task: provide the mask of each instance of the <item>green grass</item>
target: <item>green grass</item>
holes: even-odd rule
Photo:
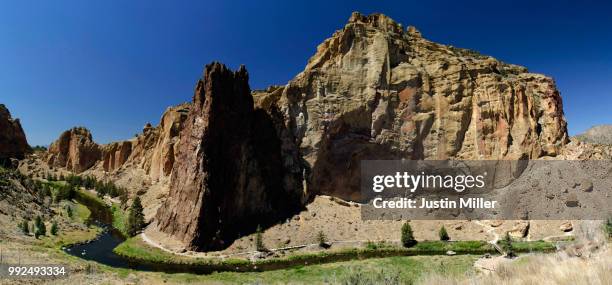
[[[364,260],[356,260],[317,265],[301,266],[285,269],[261,272],[248,272],[244,273],[226,272],[213,273],[209,275],[179,274],[162,274],[160,278],[179,283],[202,282],[216,282],[236,284],[250,284],[254,283],[265,284],[316,284],[329,283],[352,284],[378,284],[386,280],[395,281],[400,284],[411,284],[428,274],[439,274],[447,276],[458,277],[473,273],[472,263],[479,257],[471,254],[461,256],[423,256],[376,258]],[[356,279],[362,283],[355,283]]]
[[[127,232],[127,213],[117,204],[113,204],[111,207],[112,217],[113,215],[113,221],[112,226],[116,229],[120,231],[124,236],[129,236]]]
[[[83,204],[70,202],[72,208],[73,214],[73,219],[74,219],[82,223],[85,223],[89,218],[91,214],[91,211],[84,205]]]
[[[512,242],[512,246],[515,252],[535,252],[533,251],[542,252],[551,252],[557,250],[554,244],[549,242],[543,241],[516,241]],[[500,245],[503,245],[504,241],[500,241]]]

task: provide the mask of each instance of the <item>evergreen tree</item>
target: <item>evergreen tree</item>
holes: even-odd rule
[[[260,225],[259,224],[256,230],[255,242],[256,250],[262,252],[268,251],[267,250],[267,249],[265,245],[264,246],[262,230]]]
[[[439,237],[441,241],[449,241],[450,239],[449,235],[448,235],[447,231],[444,226],[442,226],[439,232]]]
[[[73,216],[73,211],[71,206],[70,205],[66,205],[66,211],[69,218],[72,218]]]
[[[29,223],[28,221],[24,219],[19,225],[19,227],[23,234],[28,235],[29,235]]]
[[[504,248],[508,257],[512,257],[515,256],[514,249],[512,243],[513,242],[511,237],[509,233],[507,231],[506,233],[503,240],[504,246]]]
[[[130,208],[128,219],[128,225],[127,229],[130,236],[135,236],[138,232],[144,228],[144,218],[143,209],[140,198],[137,196],[132,203],[132,205]]]
[[[417,242],[414,237],[412,229],[409,223],[407,222],[402,226],[401,231],[401,242],[404,247],[410,247],[414,246]]]
[[[50,231],[51,234],[55,236],[56,234],[57,236],[58,230],[58,225],[56,221],[55,220],[52,224]]]
[[[39,216],[37,216],[35,220],[35,231],[34,233],[36,238],[38,238],[40,236],[45,236],[46,234],[46,227],[41,217]]]
[[[123,207],[125,206],[129,198],[128,199],[128,195],[127,190],[123,189],[123,192],[122,190],[120,197],[119,195],[121,206]]]

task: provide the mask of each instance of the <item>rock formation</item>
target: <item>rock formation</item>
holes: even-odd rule
[[[62,167],[77,173],[83,172],[95,164],[101,157],[101,148],[93,141],[91,133],[88,129],[81,127],[76,127],[62,133],[58,139],[49,147],[47,159],[47,163],[53,167]]]
[[[581,134],[574,137],[579,141],[596,144],[612,145],[612,125],[599,125],[591,128]]]
[[[272,117],[262,110],[255,109],[248,82],[248,75],[244,66],[234,73],[218,62],[206,66],[203,77],[197,84],[192,106],[182,131],[170,184],[170,196],[157,213],[158,229],[178,238],[189,248],[206,250],[223,248],[242,233],[252,231],[257,225],[274,221],[288,212],[299,210],[302,202],[301,181],[293,178],[294,174],[286,168],[284,160],[292,158],[283,156],[282,146]]]
[[[164,113],[158,126],[154,127],[148,124],[144,127],[143,132],[133,139],[101,145],[96,144],[93,140],[89,130],[82,128],[77,128],[64,132],[57,141],[52,144],[47,155],[47,162],[50,166],[63,167],[78,173],[90,169],[97,165],[105,172],[115,172],[123,166],[141,169],[154,181],[169,177],[175,160],[175,150],[183,124],[191,104],[182,104],[167,109]]]
[[[24,158],[25,154],[31,150],[27,142],[25,134],[21,126],[19,119],[13,119],[9,111],[4,104],[0,104],[0,162],[12,158],[20,159]]]
[[[356,198],[360,161],[366,159],[517,159],[556,155],[568,139],[561,98],[552,79],[543,75],[528,73],[524,67],[504,63],[472,51],[434,43],[423,38],[413,26],[404,31],[403,27],[384,15],[377,14],[366,16],[354,12],[346,26],[321,44],[303,71],[283,88],[258,93],[258,101],[270,105],[276,104],[281,108],[301,153],[309,166],[309,192],[334,195],[350,199]]]
[[[324,194],[359,201],[360,161],[367,159],[520,159],[556,156],[568,139],[561,98],[552,79],[471,51],[434,43],[424,39],[414,27],[404,29],[388,17],[378,14],[366,16],[354,12],[346,26],[320,45],[304,70],[285,86],[276,86],[248,95],[247,75],[243,68],[234,74],[218,64],[207,66],[204,78],[198,83],[194,103],[179,142],[179,154],[172,175],[169,198],[157,213],[158,229],[177,238],[190,248],[215,249],[226,245],[248,220],[251,226],[262,222],[274,203],[269,199],[283,193],[295,198],[285,200],[290,203],[319,194]],[[252,107],[253,101],[273,119],[276,135],[259,127],[254,137],[253,126],[258,124]],[[276,163],[278,150],[269,149],[265,160],[258,160],[256,154],[262,155],[267,152],[258,150],[254,139],[279,143],[281,155]],[[266,180],[280,175],[261,175],[267,171],[278,173],[281,162],[288,182],[302,179],[302,183],[286,183],[279,192],[274,181]]]

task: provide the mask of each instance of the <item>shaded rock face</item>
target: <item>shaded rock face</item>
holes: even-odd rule
[[[303,71],[285,86],[256,94],[260,103],[267,105],[277,105],[282,111],[299,150],[307,165],[309,192],[327,194],[350,199],[358,199],[359,163],[365,159],[512,159],[536,158],[542,156],[555,156],[568,139],[561,98],[552,79],[543,75],[528,73],[524,67],[507,64],[475,52],[434,43],[424,39],[418,31],[411,27],[407,31],[388,17],[378,14],[366,16],[354,12],[346,26],[321,44]]]
[[[25,134],[21,126],[19,119],[13,119],[9,111],[4,104],[0,104],[0,163],[7,162],[9,158],[23,159],[26,153],[30,152],[30,148],[27,142]]]
[[[104,170],[109,172],[117,169],[123,165],[128,159],[132,151],[132,143],[129,141],[124,141],[122,142],[117,142],[106,145],[102,147],[102,162]]]
[[[158,229],[179,239],[189,248],[203,250],[219,249],[225,247],[241,233],[253,231],[257,224],[267,224],[286,216],[290,211],[299,211],[302,201],[301,179],[296,179],[297,174],[284,166],[283,156],[291,156],[284,153],[277,126],[282,131],[282,119],[272,117],[274,110],[270,109],[270,114],[260,109],[255,109],[248,82],[248,75],[244,66],[234,73],[218,62],[206,66],[203,77],[197,84],[192,106],[182,131],[170,183],[170,195],[157,214],[157,225]]]
[[[83,172],[95,164],[101,157],[102,152],[99,146],[93,141],[91,133],[88,129],[81,127],[76,127],[62,133],[58,139],[49,147],[47,159],[47,163],[53,167],[62,167],[77,173]]]

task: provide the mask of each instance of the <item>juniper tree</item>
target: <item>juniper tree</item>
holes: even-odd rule
[[[405,223],[404,223],[401,229],[401,242],[404,247],[410,247],[414,246],[417,242],[414,237],[412,229],[409,223],[407,222]]]
[[[51,234],[55,236],[56,234],[57,236],[58,230],[58,225],[56,221],[55,220],[52,224],[50,231]]]
[[[260,225],[259,224],[256,230],[255,242],[256,250],[262,252],[268,251],[267,250],[267,249],[265,245],[264,246],[262,230]]]
[[[449,241],[450,239],[449,235],[448,235],[447,231],[444,226],[442,226],[439,232],[439,237],[441,241]]]
[[[40,236],[45,236],[46,234],[46,227],[41,217],[42,216],[37,216],[35,220],[35,231],[34,233],[36,238],[38,238]]]
[[[133,201],[129,211],[127,232],[131,236],[135,236],[144,226],[144,218],[143,209],[140,198],[136,196]]]

